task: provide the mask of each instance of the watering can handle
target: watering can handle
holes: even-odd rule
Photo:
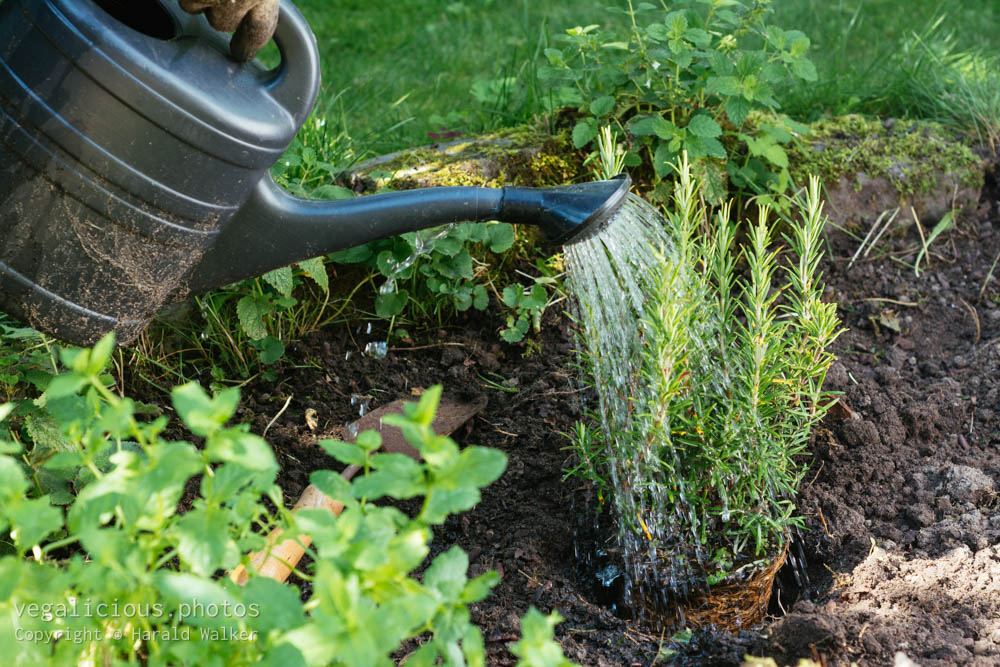
[[[321,69],[316,39],[304,16],[289,0],[280,0],[279,21],[273,37],[281,56],[281,62],[270,79],[265,84],[271,96],[292,113],[297,123],[301,124],[312,110],[320,87],[321,77]]]

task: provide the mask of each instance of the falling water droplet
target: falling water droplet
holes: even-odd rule
[[[374,342],[374,341],[366,344],[364,351],[366,355],[374,358],[381,359],[386,357],[388,349],[386,341],[380,341]]]

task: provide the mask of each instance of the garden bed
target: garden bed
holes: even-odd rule
[[[597,502],[578,481],[561,481],[571,457],[564,434],[580,415],[582,395],[573,372],[573,344],[568,320],[550,308],[536,344],[526,347],[496,343],[501,322],[482,312],[390,347],[385,359],[364,355],[365,345],[385,332],[367,333],[363,322],[327,329],[291,346],[275,381],[246,386],[239,419],[250,421],[258,434],[266,428],[282,469],[278,480],[291,504],[308,483],[309,473],[334,463],[314,441],[357,417],[359,401],[371,409],[440,382],[455,398],[488,398],[486,409],[453,436],[458,442],[500,448],[510,457],[507,469],[472,512],[450,520],[435,536],[435,552],[459,544],[470,556],[471,574],[496,569],[502,580],[489,598],[473,608],[473,621],[483,629],[491,665],[515,664],[507,646],[519,637],[519,618],[533,605],[546,612],[557,608],[566,620],[555,634],[568,657],[584,665],[647,665],[680,652],[692,664],[738,664],[746,653],[787,660],[808,656],[831,663],[887,664],[898,650],[924,665],[1000,663],[1000,385],[1000,312],[996,276],[981,300],[978,294],[1000,245],[995,183],[985,189],[979,210],[933,246],[931,261],[921,275],[885,254],[920,242],[915,226],[891,235],[865,260],[847,268],[858,242],[836,231],[830,237],[833,254],[823,266],[829,297],[837,301],[847,331],[835,345],[839,359],[828,379],[830,387],[844,392],[843,405],[816,436],[812,466],[798,502],[808,528],[801,537],[810,581],[803,592],[786,570],[771,603],[774,617],[759,628],[737,634],[701,630],[687,643],[672,643],[653,626],[616,608],[616,586],[602,587],[597,571],[615,560],[612,534],[594,525]]]

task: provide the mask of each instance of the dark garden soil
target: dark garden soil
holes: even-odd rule
[[[928,269],[916,278],[913,269],[879,252],[907,250],[920,241],[915,225],[882,242],[869,258],[847,267],[858,244],[839,232],[830,233],[833,256],[823,267],[831,299],[837,300],[847,331],[836,344],[839,360],[829,373],[829,387],[844,392],[842,403],[816,435],[809,470],[797,504],[808,525],[801,538],[810,580],[804,591],[783,571],[765,625],[737,634],[702,629],[685,645],[670,644],[654,626],[617,615],[611,607],[615,593],[597,585],[596,569],[601,566],[586,489],[562,476],[571,459],[564,436],[581,413],[568,320],[551,310],[532,348],[496,343],[500,323],[480,314],[392,347],[384,359],[364,355],[365,344],[383,332],[366,333],[362,322],[325,330],[291,347],[277,382],[246,387],[241,417],[261,432],[292,394],[293,400],[267,431],[282,466],[279,480],[291,504],[307,484],[311,471],[333,465],[314,441],[358,416],[358,398],[375,408],[439,382],[455,398],[487,397],[487,408],[452,436],[461,443],[496,447],[510,456],[506,472],[473,511],[449,521],[434,537],[437,551],[458,543],[470,556],[472,573],[495,569],[502,579],[492,595],[473,609],[473,619],[484,631],[491,665],[515,664],[507,646],[519,636],[519,618],[533,605],[545,612],[557,609],[566,620],[556,632],[567,656],[586,666],[663,664],[675,649],[680,664],[737,665],[746,654],[774,656],[781,665],[805,656],[824,664],[890,665],[899,650],[920,665],[1000,665],[1000,289],[995,276],[982,299],[978,293],[1000,248],[1000,214],[995,186],[986,190],[978,214],[960,219],[958,229],[935,242]],[[314,429],[307,421],[306,410],[315,411]],[[898,256],[912,264],[913,253]]]

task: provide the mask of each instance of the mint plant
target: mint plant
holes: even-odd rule
[[[322,446],[341,462],[359,463],[366,473],[349,482],[329,469],[313,472],[311,481],[346,506],[339,518],[323,510],[281,511],[273,518],[270,507],[284,508],[274,455],[266,442],[242,425],[228,426],[239,401],[239,389],[231,388],[210,396],[192,382],[172,390],[173,408],[200,445],[163,439],[167,417],[144,417],[134,401],[115,395],[104,372],[115,345],[110,335],[90,349],[64,349],[58,354],[67,372],[51,376],[33,406],[53,424],[64,445],[40,464],[31,460],[32,449],[17,441],[22,430],[12,421],[23,404],[0,405],[0,422],[7,421],[7,435],[0,443],[0,649],[11,664],[203,664],[342,665],[350,667],[389,666],[402,641],[417,638],[421,646],[407,659],[406,665],[483,665],[484,644],[480,631],[471,624],[468,605],[484,598],[499,579],[493,571],[469,579],[467,555],[455,546],[435,556],[420,577],[413,574],[427,560],[433,527],[478,502],[482,488],[501,475],[507,460],[500,451],[473,446],[464,448],[430,429],[442,388],[432,387],[402,415],[385,418],[385,427],[399,428],[421,455],[419,462],[402,455],[377,453],[381,437],[374,431],[362,433],[354,444],[324,440]],[[253,575],[243,588],[220,574],[248,559],[245,554],[265,547],[265,535],[276,527],[291,537],[307,532],[313,539],[311,566],[296,573],[312,587],[305,604],[296,588]],[[40,469],[66,479],[63,499],[35,482]],[[414,518],[379,499],[424,498]],[[533,632],[530,643],[545,642]]]
[[[563,46],[545,50],[549,65],[538,73],[554,87],[574,86],[579,94],[580,117],[571,134],[577,148],[594,146],[600,126],[612,126],[620,136],[629,137],[631,147],[623,162],[628,166],[649,165],[658,179],[672,174],[682,152],[686,153],[707,182],[706,193],[716,204],[725,200],[725,176],[737,186],[759,193],[784,193],[788,184],[788,164],[783,145],[793,138],[789,130],[802,131],[803,127],[776,116],[763,123],[751,115],[752,110],[778,110],[777,91],[797,81],[816,81],[817,73],[807,54],[811,41],[802,33],[765,23],[771,0],[701,0],[673,5],[628,2],[628,9],[608,8],[625,14],[629,27],[624,34],[603,32],[597,25],[573,28],[557,38]]]

